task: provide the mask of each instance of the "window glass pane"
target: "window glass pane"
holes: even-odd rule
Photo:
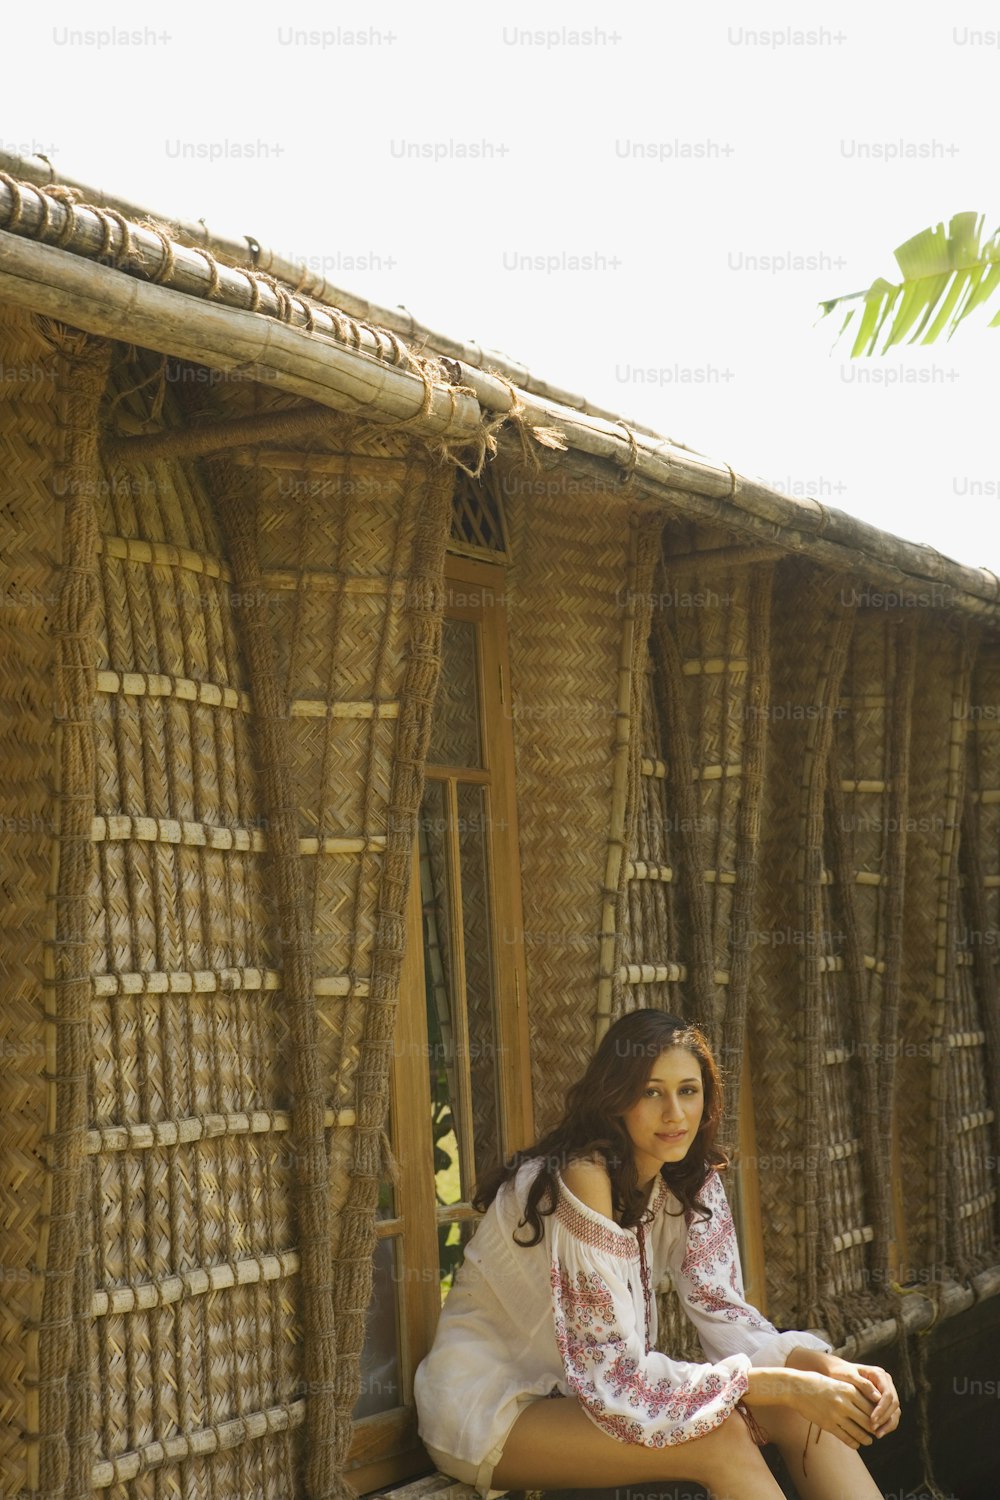
[[[494,934],[490,883],[488,790],[479,784],[456,784],[458,881],[452,868],[449,786],[443,782],[427,781],[419,825],[430,1084],[437,1203],[445,1205],[471,1201],[475,1180],[500,1160],[502,1145],[496,1012]],[[457,932],[460,927],[465,989],[460,989]]]
[[[400,1380],[397,1298],[399,1279],[396,1237],[389,1236],[379,1241],[374,1254],[373,1294],[368,1313],[365,1344],[362,1352],[360,1369],[361,1379],[359,1398],[353,1413],[355,1419],[392,1409],[403,1404]]]
[[[482,766],[479,714],[476,623],[444,617],[443,623],[441,669],[432,716],[432,724],[428,757],[431,764],[475,767]]]
[[[455,1273],[463,1259],[464,1247],[472,1236],[478,1220],[464,1220],[439,1225],[438,1232],[441,1293],[442,1302],[447,1295],[453,1282]]]
[[[457,793],[466,994],[468,1050],[473,1129],[474,1169],[477,1178],[500,1161],[501,1153],[501,1123],[498,1082],[499,1065],[495,1008],[493,935],[489,863],[487,790],[480,785],[458,784]]]
[[[396,1217],[396,1195],[392,1184],[388,1182],[379,1183],[376,1217],[381,1220],[390,1219]],[[390,1140],[395,1140],[394,1126],[391,1103],[387,1112],[386,1124],[385,1128]]]
[[[380,1183],[376,1217],[380,1219],[390,1219],[396,1217],[394,1189],[390,1183]]]
[[[467,1196],[458,1141],[464,1080],[461,1071],[465,1063],[461,1026],[463,1017],[456,1006],[452,945],[453,902],[448,859],[448,785],[427,781],[419,823],[421,888],[430,1086],[436,1198],[439,1204],[454,1204]]]

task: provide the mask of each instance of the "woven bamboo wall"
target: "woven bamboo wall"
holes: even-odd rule
[[[967,786],[974,799],[969,810],[978,839],[966,849],[985,871],[997,858],[985,834],[991,821],[988,808],[978,803],[978,777],[990,774],[989,760],[981,758],[972,716],[975,636],[965,628],[940,629],[921,621],[920,662],[913,712],[913,795],[907,883],[912,894],[903,935],[907,959],[902,1002],[899,1100],[902,1172],[909,1181],[922,1183],[922,1192],[907,1193],[907,1259],[918,1275],[933,1281],[959,1270],[964,1262],[995,1242],[995,1198],[976,1202],[986,1190],[987,1136],[975,1119],[984,1106],[986,1049],[981,1013],[987,995],[971,993],[976,977],[974,944],[968,934],[981,932],[984,922],[969,918],[975,901],[986,907],[987,892],[960,886],[963,812]],[[997,1109],[997,1066],[994,1052],[989,1108]],[[995,954],[996,928],[987,926],[982,939]]]
[[[772,719],[765,807],[760,927],[790,941],[761,947],[758,962],[763,1003],[752,1012],[752,1060],[759,1143],[769,1158],[760,1179],[763,1222],[774,1229],[766,1245],[769,1295],[775,1317],[800,1326],[819,1323],[837,1337],[872,1314],[888,1293],[887,1258],[891,1236],[887,1187],[892,1166],[888,1109],[880,1113],[879,1098],[892,1098],[894,1043],[882,1030],[886,982],[896,994],[898,968],[904,844],[892,829],[899,820],[898,790],[905,798],[905,755],[909,730],[906,696],[913,660],[899,653],[899,622],[884,612],[867,616],[852,603],[852,589],[804,564],[788,562],[777,571],[773,626]]]
[[[818,1214],[823,1264],[817,1268],[817,1284],[833,1333],[886,1310],[898,1249],[891,1180],[895,1165],[893,1104],[900,1055],[899,1018],[904,959],[902,923],[906,900],[907,813],[911,783],[910,746],[919,621],[913,612],[857,608],[857,591],[839,587],[836,604],[851,617],[851,634],[833,717],[826,781],[820,902],[814,904],[821,926],[818,998],[823,1015],[816,1044],[823,1084],[819,1119]]]
[[[665,527],[652,586],[637,817],[626,880],[625,973],[617,1009],[652,1004],[699,1022],[713,1039],[727,1091],[726,1142],[734,1140],[752,957],[757,834],[767,716],[771,576],[767,560],[754,562],[732,555],[732,538],[721,530],[674,523]],[[663,1347],[700,1358],[697,1338],[673,1294],[662,1299]],[[727,1184],[735,1209],[739,1208],[739,1181]]]
[[[991,724],[996,648],[977,678],[977,708],[969,704],[972,638],[928,611],[866,607],[863,585],[794,559],[777,565],[759,555],[741,563],[726,534],[674,523],[666,528],[651,623],[640,803],[630,854],[625,944],[629,973],[653,983],[624,984],[616,1007],[656,1003],[706,1023],[721,1050],[729,1091],[729,1145],[735,1144],[736,1079],[747,1015],[770,1314],[781,1324],[825,1326],[836,1338],[899,1309],[890,1289],[895,1276],[925,1283],[948,1269],[930,1247],[936,1193],[952,1270],[994,1263],[997,1204],[989,1169],[996,1156],[996,943],[994,798],[998,775],[989,728],[966,732],[969,723]],[[952,807],[961,806],[966,744],[975,749],[967,860],[960,906]],[[933,1066],[937,1033],[953,1041]],[[901,1143],[893,1141],[893,1099]]]
[[[720,530],[675,523],[664,529],[659,564],[654,576],[640,818],[649,827],[636,838],[636,868],[631,880],[629,940],[635,963],[667,971],[667,978],[648,987],[640,981],[622,1003],[659,1003],[700,1023],[714,1040],[729,1093],[729,1119],[736,1120],[753,934],[749,926],[756,880],[755,836],[763,771],[763,741],[766,733],[770,566],[733,558],[730,537]],[[643,910],[649,884],[665,889],[657,904],[663,912],[654,946]],[[647,988],[660,995],[651,1002],[645,995]]]
[[[1000,946],[1000,649],[994,641],[980,644],[974,669],[968,730],[968,780],[962,838],[962,884],[959,915],[959,950],[972,960],[959,968],[961,999],[954,1031],[982,1039],[977,1046],[952,1049],[951,1059],[955,1072],[948,1091],[962,1101],[953,1138],[955,1151],[957,1226],[955,1253],[960,1265],[992,1263],[1000,1235]]]
[[[263,1495],[336,1492],[348,1442],[371,1279],[374,1198],[383,1172],[382,1130],[403,930],[403,904],[439,661],[442,572],[453,476],[416,459],[406,439],[332,420],[323,452],[198,463],[118,458],[104,471],[94,461],[103,372],[84,380],[73,371],[76,407],[67,430],[79,453],[67,487],[72,569],[54,570],[61,537],[53,496],[54,411],[51,387],[24,386],[29,405],[8,407],[22,464],[7,502],[24,556],[13,554],[20,603],[40,597],[19,628],[3,727],[9,752],[5,852],[33,916],[4,951],[19,980],[2,1022],[24,1039],[4,1077],[8,1100],[2,1257],[11,1337],[5,1341],[3,1470],[12,1491],[36,1487],[27,1433],[39,1432],[39,1487],[75,1493]],[[283,405],[248,386],[189,397],[155,359],[116,358],[102,418],[127,433]],[[65,650],[79,650],[83,675],[65,676],[62,747],[79,745],[69,807],[81,830],[54,876],[52,824],[53,608],[62,587]],[[40,917],[56,879],[56,990],[44,983]],[[44,1243],[41,1194],[52,1182],[70,1205]],[[5,324],[6,348],[20,361],[40,349],[29,324]],[[45,993],[53,997],[55,1048],[45,1089],[42,1021]],[[56,1120],[49,1179],[38,1170],[45,1117]],[[30,779],[44,827],[19,809]],[[33,1316],[40,1330],[24,1364],[25,1330]],[[79,898],[65,884],[75,868],[83,872]],[[20,713],[27,682],[36,719]]]
[[[121,1494],[155,1493],[165,1481],[143,1454],[152,1443],[212,1431],[237,1416],[284,1411],[283,1427],[300,1420],[301,1340],[297,1239],[289,1214],[294,1172],[280,969],[266,894],[267,820],[254,763],[249,675],[231,609],[232,576],[214,505],[198,468],[165,460],[114,464],[100,490],[101,574],[97,718],[96,877],[92,894],[94,1001],[91,1018],[94,1144],[91,1230],[96,1242],[96,1317],[88,1338],[98,1439],[93,1482]],[[169,1484],[192,1492],[216,1483],[224,1492],[261,1494],[295,1486],[296,1455],[288,1432],[187,1461]],[[249,1282],[211,1295],[212,1277],[224,1266]],[[136,367],[119,364],[112,390],[135,384]],[[142,392],[124,398],[125,409],[142,415]]]
[[[543,1131],[559,1113],[565,1089],[578,1077],[593,1050],[600,920],[612,789],[617,675],[627,586],[628,508],[621,495],[588,479],[545,477],[515,469],[504,476],[503,497],[513,560],[508,573],[508,613],[525,938],[536,1126]]]
[[[0,661],[0,941],[3,1002],[0,1006],[0,1417],[0,1492],[13,1495],[27,1489],[25,1333],[39,1286],[35,1274],[43,1181],[39,1166],[47,1124],[45,1087],[46,1045],[42,1000],[47,932],[38,915],[46,911],[51,876],[54,827],[52,799],[56,778],[51,699],[56,648],[52,628],[58,585],[60,500],[53,479],[53,455],[57,454],[60,360],[26,315],[7,307],[0,308],[0,356],[3,372],[0,431],[6,470],[3,494],[3,543],[0,547],[0,600],[4,646]]]

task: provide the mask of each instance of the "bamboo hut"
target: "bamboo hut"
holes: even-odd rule
[[[353,298],[251,242],[234,245],[9,157],[0,159],[0,413],[3,440],[0,722],[2,1290],[0,1488],[6,1496],[322,1500],[414,1483],[421,1494],[461,1490],[433,1477],[416,1437],[410,1383],[474,1213],[468,1203],[477,1168],[545,1125],[610,1019],[633,1006],[660,1005],[704,1024],[726,1065],[733,1199],[749,1293],[778,1325],[817,1328],[848,1354],[892,1363],[908,1397],[904,1426],[871,1461],[901,1491],[929,1471],[934,1435],[968,1429],[982,1338],[998,1325],[1000,1106],[1000,581],[812,501],[787,497],[480,349]],[[701,1357],[665,1287],[669,1347]]]

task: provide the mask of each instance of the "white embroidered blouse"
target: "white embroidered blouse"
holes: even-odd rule
[[[733,1220],[719,1173],[712,1170],[699,1195],[713,1216],[681,1215],[679,1202],[658,1176],[650,1194],[651,1222],[628,1230],[582,1203],[560,1182],[558,1208],[542,1218],[544,1239],[529,1249],[513,1242],[529,1186],[541,1164],[537,1158],[522,1165],[513,1181],[504,1185],[477,1228],[444,1305],[433,1347],[416,1371],[414,1391],[421,1439],[436,1449],[476,1465],[499,1457],[504,1441],[525,1400],[552,1394],[575,1395],[596,1425],[623,1442],[659,1448],[702,1436],[723,1422],[746,1391],[750,1366],[781,1366],[795,1346],[829,1350],[831,1346],[808,1332],[778,1332],[745,1298]],[[697,1332],[708,1363],[681,1361],[658,1351],[655,1291],[669,1275]]]

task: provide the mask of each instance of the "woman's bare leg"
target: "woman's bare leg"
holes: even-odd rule
[[[801,1500],[842,1500],[846,1495],[852,1500],[883,1500],[883,1494],[869,1472],[859,1451],[850,1448],[831,1433],[823,1431],[816,1441],[817,1429],[796,1412],[785,1408],[773,1408],[754,1405],[750,1410],[779,1449]]]
[[[509,1434],[500,1460],[494,1470],[492,1486],[501,1489],[539,1489],[608,1488],[674,1479],[696,1481],[709,1488],[715,1500],[782,1500],[782,1493],[752,1439],[741,1416],[734,1412],[708,1436],[659,1449],[621,1442],[607,1434],[592,1422],[575,1398],[540,1399],[523,1408]]]

